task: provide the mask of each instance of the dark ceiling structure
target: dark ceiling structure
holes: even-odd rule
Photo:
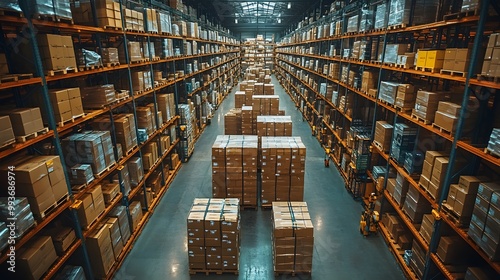
[[[265,1],[259,0],[255,1],[239,0],[216,0],[192,1],[187,1],[188,2],[198,3],[198,10],[202,4],[207,12],[215,15],[222,26],[230,29],[233,33],[254,32],[272,32],[274,33],[283,32],[293,24],[298,22],[304,18],[314,8],[318,7],[319,0],[291,0],[285,1],[281,0],[271,0]]]

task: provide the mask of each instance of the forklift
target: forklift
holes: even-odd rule
[[[371,193],[369,199],[369,203],[366,207],[365,212],[364,210],[361,214],[360,229],[359,229],[361,234],[365,237],[366,237],[371,234],[375,234],[377,233],[378,225],[380,218],[378,211],[374,210],[377,197],[376,193]]]

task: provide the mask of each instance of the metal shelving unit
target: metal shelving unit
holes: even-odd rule
[[[316,121],[327,110],[319,110],[317,104],[323,104],[319,108],[330,108],[329,121],[323,120],[328,141],[318,137],[323,147],[335,151],[330,155],[347,184],[349,179],[345,164],[342,160],[342,154],[352,154],[344,133],[357,116],[355,111],[365,110],[366,125],[372,126],[372,141],[376,120],[385,120],[391,124],[402,122],[417,128],[417,138],[428,137],[449,148],[450,159],[439,201],[435,200],[418,182],[412,174],[410,174],[387,153],[379,150],[374,144],[371,148],[371,157],[386,166],[386,170],[392,169],[401,175],[436,211],[436,220],[430,244],[426,243],[419,233],[418,228],[404,212],[388,192],[384,190],[382,204],[387,204],[404,221],[404,226],[426,251],[423,279],[439,278],[453,279],[453,275],[436,253],[441,234],[441,229],[451,229],[454,234],[463,238],[475,253],[479,263],[500,274],[500,263],[491,260],[483,250],[468,236],[466,231],[456,225],[441,208],[453,179],[455,158],[465,156],[469,163],[466,175],[474,175],[481,166],[485,166],[497,176],[500,174],[500,159],[484,151],[484,142],[474,142],[475,138],[464,134],[463,126],[468,101],[470,97],[485,91],[491,96],[488,108],[497,108],[499,83],[476,78],[476,64],[482,59],[480,52],[489,34],[499,31],[498,22],[499,7],[490,1],[481,1],[481,8],[473,12],[430,23],[389,27],[386,20],[391,12],[389,8],[385,11],[385,27],[361,32],[347,32],[346,26],[349,17],[359,12],[352,8],[357,5],[367,5],[371,7],[378,4],[385,3],[388,8],[391,1],[358,1],[354,3],[343,1],[343,8],[324,17],[285,36],[275,49],[276,73],[280,82],[312,127]],[[375,96],[361,90],[361,76],[358,84],[342,81],[341,72],[343,65],[348,72],[353,69],[359,73],[366,69],[370,69],[378,73],[377,90],[382,81],[421,81],[440,87],[454,85],[461,85],[461,110],[456,132],[450,133],[414,118],[411,114],[379,99],[378,90]],[[343,51],[352,47],[355,39],[370,41],[377,48],[382,48],[382,57],[379,61],[384,61],[385,49],[389,43],[407,43],[413,51],[426,47],[442,48],[447,47],[469,47],[472,55],[466,72],[462,75],[451,75],[405,68],[381,62],[376,62],[377,59],[354,59],[343,56]],[[341,109],[339,105],[320,93],[320,83],[332,84],[340,96],[351,95],[354,105],[350,112]],[[322,26],[331,22],[340,22],[342,26],[341,32],[331,36],[327,35],[317,39],[313,34],[306,38],[306,33],[315,30],[319,33]],[[416,276],[393,245],[393,240],[385,226],[381,231],[408,277],[414,280]],[[331,63],[338,64],[339,76],[332,76],[323,71],[323,67]],[[441,19],[447,12],[442,6],[439,15]],[[309,61],[315,62],[319,67],[310,65]],[[337,51],[336,55],[332,54],[330,47]],[[383,189],[387,184],[387,178],[384,179]],[[498,15],[491,16],[491,9]],[[414,14],[414,6],[409,13]],[[479,130],[468,134],[478,134]]]
[[[0,22],[3,33],[14,35],[24,31],[34,39],[36,33],[54,33],[71,35],[74,40],[84,38],[89,39],[101,47],[100,42],[105,39],[122,40],[133,39],[150,42],[156,39],[171,39],[175,42],[187,41],[202,44],[208,47],[215,47],[220,51],[212,52],[208,49],[205,53],[173,56],[154,61],[150,55],[148,62],[132,63],[127,55],[127,63],[109,67],[98,67],[94,69],[59,75],[48,76],[42,64],[40,53],[36,40],[29,40],[35,59],[36,72],[35,77],[24,80],[0,83],[0,92],[5,95],[9,91],[19,94],[17,89],[35,90],[40,91],[50,112],[54,112],[49,100],[48,87],[60,87],[61,83],[68,83],[78,78],[101,77],[107,82],[107,76],[121,71],[126,73],[125,77],[129,80],[130,97],[97,110],[87,111],[85,115],[63,125],[57,124],[53,117],[48,120],[49,131],[23,143],[17,143],[0,151],[0,159],[7,160],[11,157],[27,153],[37,153],[37,148],[48,142],[57,149],[55,154],[60,156],[64,166],[64,154],[60,146],[61,138],[78,131],[97,117],[114,115],[126,108],[131,108],[137,122],[136,103],[143,97],[153,98],[157,110],[156,93],[171,92],[175,94],[176,108],[179,103],[181,93],[178,84],[182,84],[189,79],[194,78],[201,80],[201,76],[213,70],[218,70],[209,83],[219,81],[219,85],[213,89],[221,92],[221,96],[225,98],[237,81],[233,80],[233,76],[239,76],[239,43],[226,32],[204,22],[199,23],[206,29],[219,32],[221,41],[154,33],[127,31],[123,29],[110,29],[46,20],[35,19],[29,6],[29,1],[19,1],[25,17],[18,17],[10,15],[2,15]],[[127,153],[98,178],[96,178],[78,193],[73,192],[67,175],[66,179],[70,198],[58,207],[16,241],[16,249],[20,248],[41,232],[48,225],[63,215],[70,216],[77,238],[65,253],[59,257],[42,279],[52,279],[66,263],[82,265],[88,280],[94,278],[85,244],[85,240],[102,219],[117,205],[127,206],[127,214],[129,202],[138,194],[146,191],[146,181],[155,170],[160,170],[162,181],[160,190],[155,199],[149,202],[142,202],[144,215],[107,277],[111,279],[132,247],[136,239],[153,213],[155,208],[167,190],[181,166],[180,162],[164,172],[165,162],[169,161],[170,155],[178,149],[179,138],[173,141],[169,149],[164,152],[145,175],[142,181],[127,195],[123,195],[123,185],[120,193],[105,209],[104,213],[85,231],[81,230],[74,203],[83,197],[84,192],[103,182],[121,168],[133,156],[141,156],[141,149],[172,128],[178,126],[179,115],[176,115],[167,122],[156,127],[146,140]],[[153,69],[158,68],[166,72],[175,70],[175,64],[185,64],[194,60],[206,61],[209,66],[194,72],[166,81],[138,94],[134,94],[131,78],[131,71],[135,69],[147,68],[153,78]],[[166,10],[180,18],[194,21],[198,20],[155,1],[144,1],[143,6]],[[199,95],[205,88],[201,87],[183,97],[190,98]],[[0,261],[4,264],[8,257],[6,251],[0,253]],[[219,63],[212,63],[215,57],[219,57]],[[125,2],[119,1],[121,8],[125,7]],[[123,9],[121,11],[122,22],[124,20]],[[114,134],[114,125],[110,131]],[[161,122],[156,118],[156,125]],[[0,40],[8,40],[6,36]]]

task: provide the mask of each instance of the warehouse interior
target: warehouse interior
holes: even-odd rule
[[[0,0],[0,171],[2,183],[0,198],[0,274],[3,279],[479,279],[499,279],[500,268],[500,4],[492,0],[273,0],[265,1],[227,0]]]

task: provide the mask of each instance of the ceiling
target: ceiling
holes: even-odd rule
[[[222,26],[229,28],[233,33],[254,32],[272,32],[274,33],[281,32],[288,28],[292,23],[296,23],[305,17],[306,12],[311,12],[311,8],[319,6],[317,4],[321,0],[290,0],[286,1],[272,0],[265,1],[259,0],[255,1],[239,0],[209,0],[205,1],[195,1],[199,4],[203,2],[208,12],[216,15]]]

